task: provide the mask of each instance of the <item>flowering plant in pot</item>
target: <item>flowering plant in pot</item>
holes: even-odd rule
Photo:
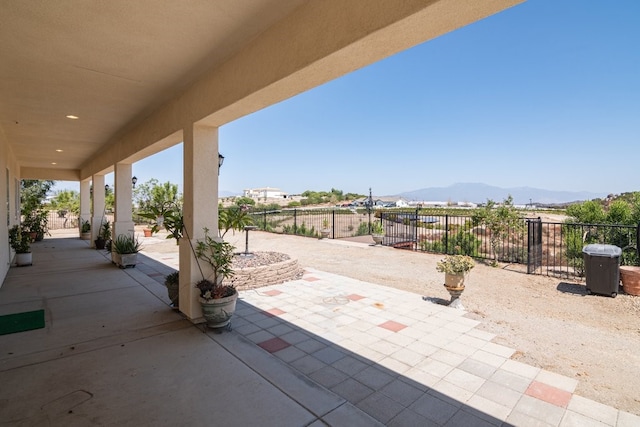
[[[450,293],[452,289],[461,292],[464,290],[464,278],[475,265],[475,263],[471,257],[466,255],[449,255],[437,263],[436,268],[437,272],[445,272],[445,286]]]
[[[194,249],[197,259],[207,262],[211,266],[212,272],[208,278],[204,277],[195,285],[200,292],[199,298],[204,317],[207,321],[207,326],[213,328],[227,327],[235,310],[238,293],[233,283],[234,273],[232,266],[235,247],[229,243],[211,236],[208,229],[204,228],[205,234],[203,240],[197,240]]]
[[[445,282],[444,286],[450,294],[451,298],[449,305],[458,308],[464,308],[458,299],[461,295],[465,288],[464,280],[469,271],[476,265],[472,258],[466,255],[449,255],[437,263],[436,268],[437,272],[445,272]]]

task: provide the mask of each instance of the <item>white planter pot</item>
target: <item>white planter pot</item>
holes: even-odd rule
[[[27,266],[32,265],[32,253],[16,253],[15,257],[15,261],[17,266]]]
[[[372,237],[376,245],[381,245],[383,241],[384,237],[384,234],[372,234]]]
[[[81,240],[90,240],[91,238],[91,232],[87,232],[85,233],[81,233],[80,236]]]
[[[127,254],[119,254],[115,252],[112,252],[112,261],[121,268],[135,267],[137,263],[137,253]]]
[[[230,322],[231,318],[235,311],[238,295],[237,290],[234,295],[228,297],[206,301],[200,297],[200,300],[203,316],[206,319],[208,328],[219,328],[227,326]]]

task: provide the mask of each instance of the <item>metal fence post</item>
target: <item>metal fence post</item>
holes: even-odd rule
[[[415,249],[413,250],[418,250],[418,236],[419,216],[419,208],[416,208],[415,213],[415,220],[414,235]]]
[[[449,215],[447,214],[445,214],[445,248],[444,252],[445,254],[449,254],[449,246],[448,242],[449,238]]]
[[[294,219],[293,230],[293,234],[296,235],[297,233],[297,209],[294,208]]]
[[[332,211],[332,225],[331,229],[332,233],[332,239],[335,239],[336,220],[336,213],[334,208]]]

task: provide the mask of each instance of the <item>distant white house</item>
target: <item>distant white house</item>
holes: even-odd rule
[[[372,197],[372,202],[374,207],[397,207],[401,208],[405,207],[409,207],[408,201],[403,198],[399,197],[376,197]],[[366,204],[369,199],[368,197],[364,197],[356,200],[354,200],[353,204],[359,206],[366,206]]]
[[[247,189],[243,190],[243,196],[246,197],[257,200],[276,199],[288,199],[288,194],[284,192],[277,188],[265,187],[261,188]]]

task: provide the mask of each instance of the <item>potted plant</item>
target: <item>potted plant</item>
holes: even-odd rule
[[[320,231],[321,235],[321,239],[324,238],[328,238],[330,234],[331,230],[329,226],[329,222],[328,219],[324,218],[322,222],[322,228]]]
[[[182,212],[180,206],[173,202],[168,204],[163,204],[159,206],[151,206],[149,212],[139,213],[142,217],[153,221],[153,224],[150,229],[150,235],[157,232],[162,228],[168,231],[167,239],[174,238],[176,239],[176,244],[179,244],[179,239],[182,238],[182,233],[184,226]],[[149,237],[146,231],[144,231],[145,237]]]
[[[141,247],[141,245],[137,238],[132,235],[122,234],[117,236],[115,240],[112,241],[111,248],[112,258],[113,262],[121,268],[134,267],[137,263],[137,255]]]
[[[165,281],[164,283],[167,288],[168,294],[171,304],[174,309],[179,309],[179,271],[174,271],[165,277]]]
[[[16,252],[15,261],[18,266],[25,266],[32,265],[32,255],[30,247],[31,241],[29,234],[23,231],[20,226],[16,225],[9,229],[9,243],[12,249]]]
[[[87,220],[81,219],[80,239],[84,240],[90,240],[91,238],[91,226],[89,221]]]
[[[46,233],[48,233],[48,211],[40,209],[36,209],[26,213],[24,220],[22,224],[24,230],[35,236],[36,237],[31,240],[36,241],[41,241]]]
[[[381,221],[374,221],[371,225],[371,231],[372,237],[376,245],[382,244],[385,233],[384,228]]]
[[[445,287],[451,296],[451,301],[450,306],[461,295],[465,288],[464,279],[469,272],[475,265],[475,264],[472,258],[466,255],[449,255],[437,263],[436,268],[437,272],[445,272]]]
[[[95,243],[96,249],[105,249],[106,242],[111,239],[111,229],[109,221],[107,221],[102,223],[99,232],[98,236],[94,243]]]
[[[195,285],[200,291],[199,300],[201,304],[203,315],[207,322],[207,326],[211,328],[220,328],[228,325],[235,310],[238,293],[232,281],[234,274],[232,267],[235,246],[222,240],[218,240],[210,236],[208,228],[204,228],[205,235],[203,240],[197,240],[194,251],[197,259],[207,262],[212,267],[212,272],[209,278],[204,278]]]

